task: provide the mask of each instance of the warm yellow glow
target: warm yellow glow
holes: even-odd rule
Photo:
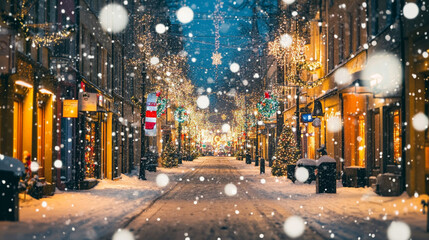
[[[39,90],[41,92],[39,93],[52,95],[54,94],[50,91],[46,89],[43,88]]]
[[[19,80],[15,82],[15,84],[28,88],[32,88],[34,87],[30,84],[26,82]]]

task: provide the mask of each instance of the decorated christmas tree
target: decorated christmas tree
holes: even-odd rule
[[[178,162],[177,159],[175,159],[176,148],[174,143],[172,142],[170,138],[169,138],[163,151],[161,157],[161,165],[164,167],[170,168],[178,166]]]
[[[286,175],[287,169],[287,165],[294,164],[296,163],[299,157],[299,150],[296,143],[295,136],[292,130],[289,126],[284,126],[283,130],[279,138],[279,142],[278,142],[275,155],[275,159],[272,166],[272,174],[275,176],[282,176]]]

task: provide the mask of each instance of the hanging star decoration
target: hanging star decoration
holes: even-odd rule
[[[218,50],[220,46],[220,40],[219,42],[220,34],[219,32],[220,28],[220,23],[223,23],[224,21],[224,17],[223,17],[220,9],[223,7],[223,3],[221,2],[215,5],[215,10],[213,15],[214,17],[213,18],[215,29],[215,52],[213,52],[212,59],[212,64],[216,66],[221,65],[222,63],[221,59],[222,59],[221,53],[218,52]]]
[[[212,62],[213,65],[221,65],[222,63],[221,59],[222,59],[221,53],[220,53],[216,51],[216,52],[213,53],[212,57],[211,57],[213,61]]]

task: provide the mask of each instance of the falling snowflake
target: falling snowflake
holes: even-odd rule
[[[287,218],[284,224],[284,230],[287,235],[292,238],[297,238],[301,236],[304,233],[305,229],[305,223],[303,219],[301,217],[297,216],[292,216],[288,218]]]
[[[230,66],[230,68],[231,72],[235,73],[239,71],[240,69],[240,68],[239,64],[235,63],[232,63]]]
[[[298,181],[303,183],[304,182],[308,180],[309,176],[309,172],[307,168],[303,167],[298,167],[295,172],[295,177]]]
[[[114,33],[118,33],[124,30],[126,27],[128,23],[128,13],[126,9],[121,5],[119,4],[113,3],[105,6],[101,9],[99,17],[100,23],[102,27],[105,31]]]
[[[156,178],[156,184],[160,187],[164,187],[168,185],[169,183],[169,179],[168,175],[161,173],[162,174],[158,174]]]
[[[184,24],[190,23],[193,19],[194,17],[194,13],[192,9],[186,6],[182,7],[176,12],[176,15],[179,21]]]
[[[419,13],[419,9],[416,3],[409,2],[408,3],[407,2],[403,8],[403,13],[405,18],[409,19],[413,19],[417,17]]]
[[[207,95],[202,95],[198,97],[197,102],[197,106],[202,109],[206,109],[209,106],[210,102],[209,97],[208,99]]]
[[[228,184],[224,187],[224,191],[227,196],[235,196],[237,193],[237,188],[234,184],[230,183]]]

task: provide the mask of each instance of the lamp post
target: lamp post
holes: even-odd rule
[[[296,89],[296,125],[296,134],[297,146],[299,150],[299,154],[301,155],[301,136],[300,119],[300,99],[299,101],[300,95],[300,89],[298,86]]]
[[[180,108],[176,109],[175,114],[174,112],[175,119],[178,123],[178,138],[179,142],[178,151],[178,163],[181,164],[182,164],[181,151],[181,140],[182,128],[182,124],[183,122],[188,120],[188,112],[182,107],[178,107]],[[185,145],[186,143],[186,138],[185,140]]]
[[[187,138],[188,142],[187,140],[188,144],[187,142],[188,148],[188,153],[187,160],[190,161],[191,159],[191,131],[189,126],[188,124],[188,129]]]
[[[145,150],[146,146],[145,145],[145,128],[144,130],[145,124],[145,104],[146,106],[145,97],[145,90],[146,72],[145,63],[143,63],[142,76],[142,83],[141,87],[142,91],[141,115],[141,153],[140,164],[139,179],[146,180],[145,173],[146,165]]]
[[[181,164],[182,164],[181,151],[181,141],[182,127],[181,123],[179,120],[178,129],[178,139],[179,143],[178,150],[178,163]]]
[[[247,104],[245,107],[245,119],[246,123],[245,128],[245,145],[244,143],[245,158],[246,164],[251,164],[250,156],[248,152],[248,130],[249,126],[248,119],[249,118],[247,110]],[[245,97],[245,102],[247,102],[246,99],[246,94]]]
[[[259,140],[258,142],[259,138],[259,126],[257,116],[258,112],[256,111],[254,111],[255,118],[256,124],[256,146],[255,153],[256,151],[255,158],[255,166],[259,166]]]

